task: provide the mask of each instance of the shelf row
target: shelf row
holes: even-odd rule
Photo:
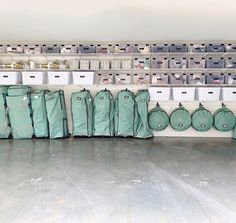
[[[93,84],[108,85],[114,84],[129,85],[133,84],[137,85],[141,84],[150,85],[148,84],[157,85],[183,85],[187,84],[192,85],[228,85],[236,85],[236,73],[223,72],[225,73],[216,72],[212,73],[208,72],[204,73],[198,72],[188,72],[190,73],[177,72],[171,73],[173,72],[131,72],[110,72],[80,71],[21,71],[0,71],[0,85],[13,85],[17,84],[36,85],[44,84],[61,85],[75,84],[78,85],[95,85]]]
[[[39,54],[44,53],[49,54],[53,53],[54,54],[67,54],[74,53],[85,54],[99,53],[103,54],[116,53],[150,53],[148,52],[157,53],[175,53],[198,52],[202,53],[203,52],[217,53],[222,52],[236,52],[236,44],[212,43],[207,44],[203,43],[182,44],[156,43],[151,43],[146,42],[142,43],[129,43],[115,44],[117,43],[106,44],[102,43],[102,44],[56,44],[14,44],[0,45],[0,53],[4,54],[6,53],[29,54]]]
[[[194,100],[201,101],[229,101],[233,102],[236,101],[236,87],[229,87],[225,88],[217,87],[149,87],[150,101],[158,102],[163,101],[168,101],[172,100],[180,102],[189,101],[196,101]]]

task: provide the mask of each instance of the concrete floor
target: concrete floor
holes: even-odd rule
[[[181,223],[231,223],[236,222],[236,142],[229,139],[180,139],[165,138],[152,140],[118,139],[87,139],[47,140],[0,140],[0,223],[24,223],[47,223],[96,223]]]

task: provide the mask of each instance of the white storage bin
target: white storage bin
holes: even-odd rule
[[[89,70],[90,61],[88,60],[80,60],[80,70]]]
[[[0,85],[11,85],[20,84],[21,80],[21,74],[20,72],[10,71],[1,71],[0,74]]]
[[[73,84],[84,85],[93,85],[94,83],[95,72],[86,72],[74,71],[73,73],[72,71],[73,79]]]
[[[226,88],[222,88],[222,100],[225,101],[236,101],[236,87],[224,87]]]
[[[41,46],[37,44],[35,45],[24,45],[24,53],[27,54],[40,54],[41,52]]]
[[[8,52],[6,53],[20,53],[18,54],[23,53],[23,46],[21,45],[7,45],[6,51]]]
[[[67,71],[49,71],[48,74],[48,82],[49,84],[58,85],[66,85],[71,83],[71,72]]]
[[[22,80],[23,84],[31,85],[44,84],[46,83],[46,72],[40,71],[23,71],[22,74]]]
[[[149,87],[148,92],[149,90],[150,97],[150,101],[169,101],[170,99],[170,92],[171,88],[169,87]]]
[[[194,101],[195,99],[195,88],[193,87],[174,87],[173,89],[172,87],[173,96],[173,100],[176,101]]]
[[[203,88],[198,88],[197,90],[198,96],[198,100],[201,101],[219,101],[220,95],[220,87],[209,87],[211,88],[205,87],[201,87]]]

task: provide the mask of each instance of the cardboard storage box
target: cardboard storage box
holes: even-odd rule
[[[126,84],[124,85],[128,84],[132,84],[132,75],[130,74],[115,74],[115,83],[118,84]]]
[[[170,96],[171,88],[169,87],[149,87],[148,92],[149,90],[150,97],[150,101],[168,101],[170,100]]]
[[[74,71],[72,72],[73,80],[73,84],[82,85],[92,85],[94,84],[95,72],[87,71],[89,72],[85,71],[87,72],[79,71]]]
[[[100,69],[103,70],[109,70],[110,68],[110,61],[108,60],[101,60],[100,63]]]
[[[1,71],[0,74],[0,85],[11,85],[20,84],[21,82],[21,74],[20,72],[12,71]]]
[[[99,60],[90,60],[90,70],[99,70],[100,66],[100,64]]]
[[[222,88],[218,87],[202,87],[197,89],[197,96],[199,97],[197,97],[199,101],[219,101],[220,97],[220,89]]]
[[[48,83],[54,85],[67,85],[71,83],[71,72],[67,71],[48,71]]]
[[[151,84],[168,84],[168,73],[153,73],[151,76]]]
[[[122,62],[122,70],[128,70],[132,68],[132,61],[129,59],[123,59]]]
[[[172,88],[173,100],[178,101],[194,101],[195,99],[195,88],[193,87],[174,87]]]
[[[121,68],[121,60],[112,60],[111,63],[111,69],[114,70],[120,70]]]
[[[22,71],[22,80],[23,84],[30,85],[35,85],[46,84],[47,82],[46,73],[47,75],[46,71]]]
[[[236,101],[236,87],[226,87],[222,88],[222,100],[225,101]]]
[[[80,60],[79,67],[80,65],[80,70],[89,70],[90,61],[88,60]]]

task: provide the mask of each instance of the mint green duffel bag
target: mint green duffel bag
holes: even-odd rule
[[[69,134],[67,120],[66,106],[65,105],[64,92],[61,90],[53,92],[47,92],[45,95],[46,104],[47,116],[49,124],[49,135],[51,139],[62,138],[68,137]]]
[[[221,108],[217,110],[216,111],[213,116],[214,118],[214,127],[218,130],[224,132],[230,131],[234,129],[236,122],[235,116],[233,112],[231,110],[227,109],[225,105],[223,103]]]
[[[152,129],[156,131],[161,131],[167,128],[169,124],[169,117],[167,113],[161,108],[159,104],[157,104],[155,108],[152,109],[149,113],[149,125],[151,128]]]
[[[128,137],[129,136],[134,136],[134,120],[135,106],[134,93],[126,89],[119,92],[115,101],[115,114],[114,118],[115,122],[115,135],[118,136]]]
[[[113,136],[114,134],[114,100],[112,95],[111,92],[106,89],[100,91],[95,95],[94,100],[94,110],[93,114],[94,124],[94,136]]]
[[[29,92],[28,94],[16,96],[7,96],[6,99],[7,103],[7,107],[9,114],[10,123],[12,131],[12,136],[17,139],[32,138],[34,134],[33,123],[32,117],[31,100]]]
[[[135,134],[133,135],[137,138],[149,138],[153,137],[153,133],[149,125],[148,120],[148,105],[150,98],[149,92],[146,90],[139,90],[135,97],[135,121],[134,128]]]
[[[175,129],[177,131],[183,131],[188,129],[191,125],[191,116],[189,112],[181,105],[183,104],[179,104],[179,107],[173,111],[171,115],[170,116],[170,123],[173,129]]]
[[[31,87],[27,86],[15,85],[16,86],[12,86],[8,87],[7,91],[7,95],[10,96],[20,96],[25,95],[32,92],[32,91]]]
[[[79,92],[72,93],[71,98],[71,112],[72,116],[73,136],[92,136],[93,132],[93,99],[91,94],[89,90],[84,89]]]
[[[47,116],[46,105],[45,97],[45,93],[48,93],[48,91],[42,90],[43,91],[38,91],[31,93],[31,104],[33,116],[33,121],[34,127],[35,137],[40,138],[44,138],[49,137],[49,133]]]
[[[192,113],[192,127],[196,130],[202,132],[208,131],[208,130],[212,128],[213,124],[213,118],[212,114],[208,110],[204,108],[202,104],[200,103],[198,108]]]
[[[5,86],[0,86],[0,138],[9,138],[11,132],[9,120],[7,109],[6,101],[7,87]]]

